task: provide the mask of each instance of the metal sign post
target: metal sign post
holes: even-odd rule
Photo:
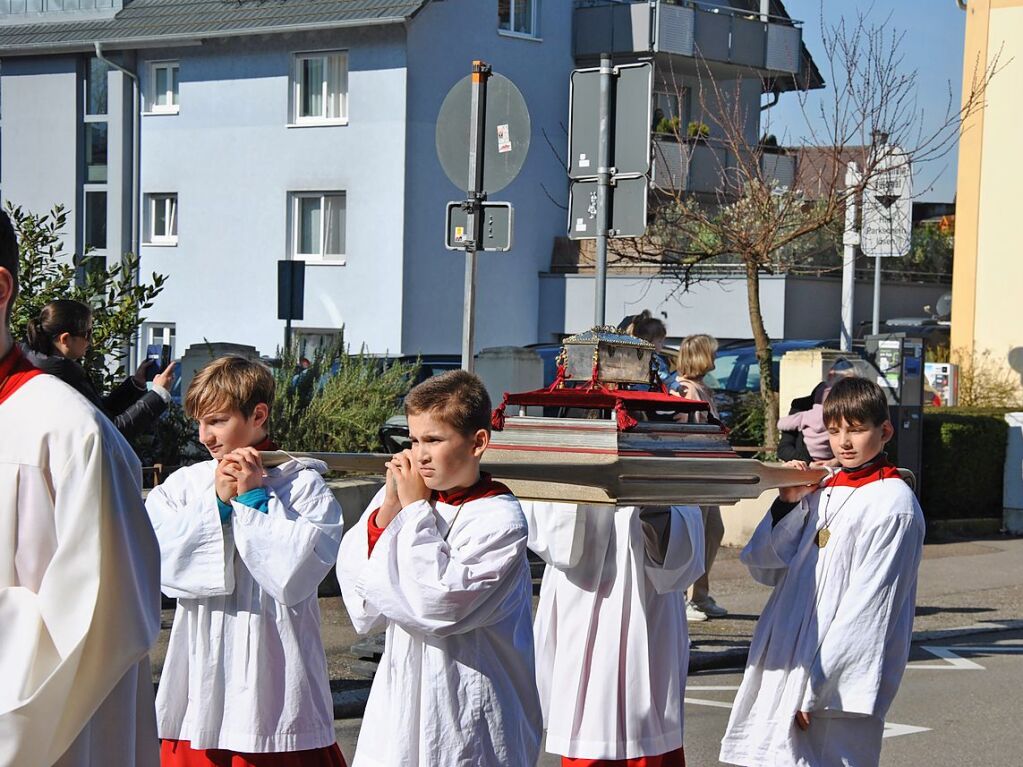
[[[905,256],[909,251],[911,239],[912,213],[912,170],[909,156],[899,147],[888,144],[886,134],[880,134],[872,150],[874,173],[864,188],[862,207],[861,250],[865,255],[874,257],[875,261],[873,319],[873,333],[878,334],[880,323],[881,258]]]
[[[529,148],[531,131],[528,111],[521,93],[511,81],[493,72],[488,64],[478,60],[473,62],[471,74],[454,85],[444,100],[436,125],[436,145],[438,157],[447,176],[455,185],[466,189],[466,199],[448,204],[445,213],[445,245],[448,249],[463,251],[466,257],[462,337],[462,368],[470,372],[474,369],[475,296],[478,251],[508,251],[512,244],[512,205],[506,202],[488,202],[486,197],[508,185],[520,172]]]
[[[648,184],[646,176],[650,168],[652,65],[648,62],[613,67],[611,55],[603,54],[599,68],[574,70],[571,77],[568,174],[571,179],[568,234],[570,239],[596,239],[595,301],[594,318],[597,326],[605,324],[607,247],[609,237],[640,237],[646,232]]]
[[[847,197],[845,213],[845,229],[843,235],[844,246],[841,303],[841,326],[840,349],[846,352],[852,351],[855,262],[856,248],[860,243],[860,234],[856,227],[857,211],[857,201],[855,193]],[[855,188],[860,183],[860,176],[856,162],[848,162],[845,180],[846,190]]]
[[[467,197],[463,207],[467,215],[465,239],[466,264],[465,271],[463,328],[462,337],[462,369],[471,373],[474,369],[475,293],[478,239],[481,226],[481,204],[486,197],[483,187],[483,176],[484,130],[486,122],[486,105],[487,83],[492,71],[490,66],[476,59],[472,64],[471,116],[469,146],[469,165]]]

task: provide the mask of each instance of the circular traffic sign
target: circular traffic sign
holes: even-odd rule
[[[498,74],[491,74],[487,83],[483,189],[488,195],[494,194],[508,185],[520,172],[529,150],[531,131],[530,117],[522,94],[512,81]],[[451,88],[442,105],[436,124],[436,147],[439,160],[448,178],[461,190],[469,189],[469,146],[472,98],[472,75],[462,79]]]

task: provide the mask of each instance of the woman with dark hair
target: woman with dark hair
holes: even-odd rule
[[[173,378],[174,362],[154,377],[152,391],[146,390],[146,371],[153,361],[148,359],[141,364],[134,375],[127,378],[106,396],[101,395],[80,362],[90,348],[92,331],[92,312],[89,306],[77,300],[54,300],[44,306],[38,317],[28,322],[26,342],[22,346],[23,353],[36,367],[60,379],[77,390],[110,419],[125,437],[134,436],[152,425],[166,409],[170,401],[169,391]]]

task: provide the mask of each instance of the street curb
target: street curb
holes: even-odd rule
[[[741,669],[745,667],[749,650],[748,646],[731,648],[722,651],[712,652],[695,650],[690,652],[689,673],[712,670]]]
[[[364,714],[370,691],[370,687],[338,692],[332,692],[333,707],[335,720],[344,719],[361,718]]]
[[[1023,629],[1023,620],[1015,619],[1008,619],[1000,622],[987,621],[967,626],[953,628],[913,632],[912,643],[930,642],[978,634],[990,633]]]

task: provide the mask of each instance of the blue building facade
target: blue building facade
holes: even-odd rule
[[[65,249],[113,259],[133,249],[133,222],[137,215],[142,274],[168,274],[166,287],[148,312],[140,343],[170,342],[176,355],[204,340],[242,342],[271,355],[283,339],[283,322],[277,319],[277,261],[298,258],[306,261],[305,319],[293,323],[299,339],[314,342],[344,329],[353,346],[388,354],[457,353],[461,345],[463,256],[443,249],[445,203],[465,196],[444,175],[434,150],[436,116],[446,93],[480,57],[520,86],[532,111],[533,149],[519,178],[502,195],[516,206],[516,245],[513,252],[480,257],[479,347],[536,341],[540,272],[549,264],[552,241],[564,226],[564,214],[542,191],[564,196],[563,161],[544,143],[544,134],[562,144],[571,49],[572,3],[527,2],[535,18],[509,20],[503,3],[474,0],[382,2],[376,16],[359,11],[368,4],[337,0],[335,17],[303,23],[303,3],[280,4],[277,18],[258,15],[264,4],[239,4],[239,28],[225,29],[192,17],[169,24],[155,14],[176,3],[142,0],[104,9],[49,10],[43,0],[33,10],[8,0],[4,21],[12,22],[0,36],[0,196],[37,213],[58,202],[70,209]],[[133,81],[118,66],[139,78],[139,188],[133,189]],[[126,14],[137,28],[149,9],[153,24],[144,39],[123,39]]]

